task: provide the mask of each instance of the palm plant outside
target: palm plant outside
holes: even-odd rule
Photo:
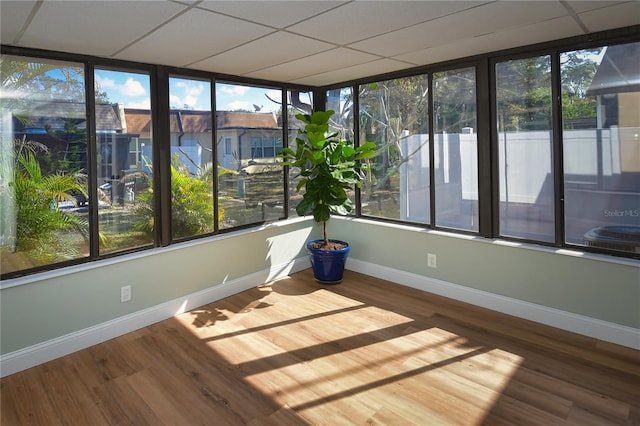
[[[61,247],[67,246],[60,241],[59,231],[68,230],[74,230],[80,233],[84,238],[88,239],[88,222],[80,216],[66,212],[58,208],[59,203],[63,201],[75,202],[74,194],[82,194],[86,196],[86,186],[81,175],[58,173],[44,176],[34,153],[28,150],[21,150],[18,158],[14,176],[14,181],[10,183],[13,193],[13,199],[15,204],[17,229],[14,251],[22,251],[29,252],[33,257],[44,260],[59,257]],[[71,258],[76,253],[68,253]]]

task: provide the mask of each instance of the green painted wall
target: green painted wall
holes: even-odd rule
[[[303,248],[306,241],[320,236],[320,228],[308,220],[297,220],[256,229],[122,257],[66,270],[19,279],[26,283],[0,290],[0,353],[5,354],[99,324],[229,281],[247,276],[306,256]],[[372,263],[598,319],[640,329],[640,262],[611,260],[608,256],[581,257],[528,246],[515,247],[479,238],[451,235],[362,220],[335,218],[329,223],[330,237],[348,240],[353,246],[349,257]],[[120,286],[132,284],[132,301],[120,304]],[[427,268],[427,253],[437,254],[437,269]]]
[[[333,218],[329,225],[329,237],[348,240],[352,247],[349,257],[375,264],[445,281],[504,296],[634,328],[640,328],[640,262],[604,256],[582,256],[540,247],[501,243],[480,238],[452,235],[353,219]],[[437,269],[427,268],[427,253],[434,253],[437,257]]]
[[[240,232],[217,237],[144,252],[71,268],[17,279],[25,283],[0,290],[0,350],[4,354],[99,324],[226,282],[266,270],[273,266],[284,265],[304,255],[304,243],[319,231],[310,220],[302,221],[298,220],[286,224],[278,223],[259,229]],[[132,285],[132,301],[120,303],[120,287],[128,284]],[[12,281],[4,281],[2,286],[11,285]]]

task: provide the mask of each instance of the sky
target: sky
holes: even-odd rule
[[[95,70],[95,78],[97,90],[107,93],[108,98],[111,103],[118,103],[130,108],[139,108],[148,109],[150,105],[150,80],[148,75],[104,70]],[[280,101],[281,91],[271,89],[221,83],[216,83],[216,90],[217,110],[231,111],[236,110],[260,111],[265,112],[276,111],[280,110],[280,104],[269,99]],[[210,82],[177,78],[170,78],[170,108],[179,108],[201,110],[211,110]]]

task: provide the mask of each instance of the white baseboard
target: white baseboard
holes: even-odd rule
[[[347,269],[403,285],[471,304],[532,321],[597,339],[640,350],[640,330],[635,328],[592,318],[585,316],[507,297],[440,280],[362,261],[355,259],[349,259],[347,263]]]
[[[307,257],[298,259],[288,264],[278,266],[213,286],[204,290],[81,330],[0,356],[0,377],[4,377],[136,330],[196,308],[230,296],[310,267],[309,261]],[[348,259],[347,269],[453,299],[598,339],[640,350],[640,330],[633,328],[507,297],[490,293],[460,285],[354,259]]]
[[[308,258],[304,257],[295,260],[287,264],[275,266],[231,281],[221,283],[200,291],[121,317],[81,330],[0,356],[0,377],[6,376],[86,348],[175,316],[185,312],[258,286],[262,284],[308,268],[310,264]]]

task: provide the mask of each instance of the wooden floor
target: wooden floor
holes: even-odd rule
[[[1,379],[1,426],[20,425],[373,425],[468,425],[491,424],[516,425],[640,425],[640,352],[557,330],[347,271],[342,285],[319,286],[308,270],[231,297],[65,357]]]

